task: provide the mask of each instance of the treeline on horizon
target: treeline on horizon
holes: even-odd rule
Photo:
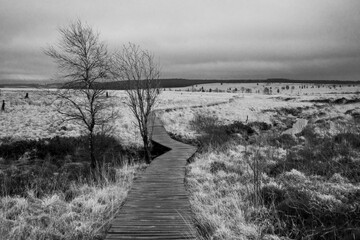
[[[176,88],[187,87],[195,85],[214,83],[288,83],[311,84],[360,84],[360,81],[336,80],[297,80],[282,78],[255,79],[231,79],[227,80],[207,79],[188,79],[174,78],[172,79],[159,79],[159,88]],[[0,84],[0,88],[10,87],[17,88],[60,88],[63,83],[40,84],[30,83],[15,83],[13,84],[9,83],[4,84]],[[98,83],[100,88],[108,90],[124,90],[127,86],[127,82],[123,81],[114,81],[108,82]]]

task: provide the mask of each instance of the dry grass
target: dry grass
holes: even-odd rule
[[[179,139],[198,144],[201,149],[188,166],[186,179],[192,206],[196,217],[195,222],[203,239],[356,239],[359,235],[360,222],[358,209],[360,188],[358,175],[360,158],[360,130],[356,120],[332,106],[327,106],[331,111],[324,115],[320,112],[325,108],[299,108],[299,104],[295,103],[296,116],[284,113],[292,108],[287,104],[286,109],[278,103],[279,108],[269,111],[270,128],[263,128],[264,123],[227,121],[222,121],[221,109],[228,109],[225,105],[213,112],[208,108],[192,110],[188,114],[182,110],[163,114],[165,127]],[[296,117],[302,117],[309,120],[308,125],[297,135],[283,134],[286,127],[296,122]],[[236,118],[236,109],[234,105],[232,120]],[[191,134],[181,134],[187,130],[191,130]],[[246,127],[251,127],[255,132],[248,131]]]
[[[36,198],[30,189],[25,197],[9,196],[0,198],[0,233],[1,239],[31,239],[35,240],[48,239],[100,239],[103,237],[109,222],[121,205],[125,198],[135,175],[144,165],[135,165],[133,166],[126,166],[116,169],[116,182],[108,180],[104,175],[102,184],[96,183],[89,184],[74,183],[68,191],[72,191],[73,199],[66,202],[64,193],[60,192],[45,196],[41,198]]]
[[[242,151],[244,151],[244,147],[235,145],[234,143],[228,143],[228,150],[220,152],[210,151],[196,156],[193,163],[189,165],[188,169],[187,182],[190,193],[190,201],[198,223],[198,227],[201,233],[205,238],[212,239],[253,239],[259,237],[259,231],[256,225],[248,221],[248,209],[251,208],[248,198],[249,190],[243,181],[249,178],[247,171],[248,167],[242,160]]]

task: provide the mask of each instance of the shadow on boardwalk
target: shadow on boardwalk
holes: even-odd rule
[[[196,239],[196,231],[192,225],[190,205],[184,183],[186,161],[196,152],[196,147],[181,143],[170,138],[159,119],[155,117],[152,123],[152,141],[170,149],[171,150],[154,159],[139,179],[135,180],[124,205],[111,223],[111,227],[108,231],[106,239]]]

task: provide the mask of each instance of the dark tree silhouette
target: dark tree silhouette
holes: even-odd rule
[[[78,20],[67,27],[59,29],[61,38],[58,44],[50,47],[45,50],[45,54],[49,56],[57,63],[61,79],[66,81],[61,89],[56,92],[57,96],[57,110],[65,117],[64,120],[73,121],[85,127],[88,133],[89,146],[92,170],[101,166],[95,158],[94,149],[94,136],[96,126],[103,126],[107,123],[115,116],[113,111],[107,111],[111,105],[105,99],[104,90],[99,87],[99,82],[108,78],[111,72],[111,62],[107,47],[99,38],[99,33],[94,32],[92,28]]]
[[[116,59],[116,66],[115,71],[118,78],[123,81],[127,81],[127,87],[126,92],[128,97],[126,103],[135,117],[143,142],[145,156],[145,160],[148,164],[151,162],[150,143],[150,135],[148,127],[149,122],[152,110],[153,110],[158,98],[160,91],[159,85],[160,69],[159,65],[155,62],[153,53],[140,49],[140,47],[134,44],[130,43],[123,47],[122,51],[117,54]]]

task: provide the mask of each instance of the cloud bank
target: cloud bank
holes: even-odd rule
[[[117,48],[128,42],[134,42],[153,52],[160,61],[162,68],[162,77],[205,78],[230,79],[283,77],[298,79],[325,79],[360,80],[360,1],[356,0],[333,1],[329,0],[304,0],[300,1],[278,0],[254,0],[250,1],[240,0],[186,0],[182,1],[172,0],[90,0],[63,1],[47,0],[38,1],[32,0],[0,0],[0,79],[49,79],[56,71],[56,67],[47,56],[42,53],[42,49],[58,42],[58,27],[65,26],[71,21],[81,19],[99,31],[103,40],[107,42],[111,48]]]

